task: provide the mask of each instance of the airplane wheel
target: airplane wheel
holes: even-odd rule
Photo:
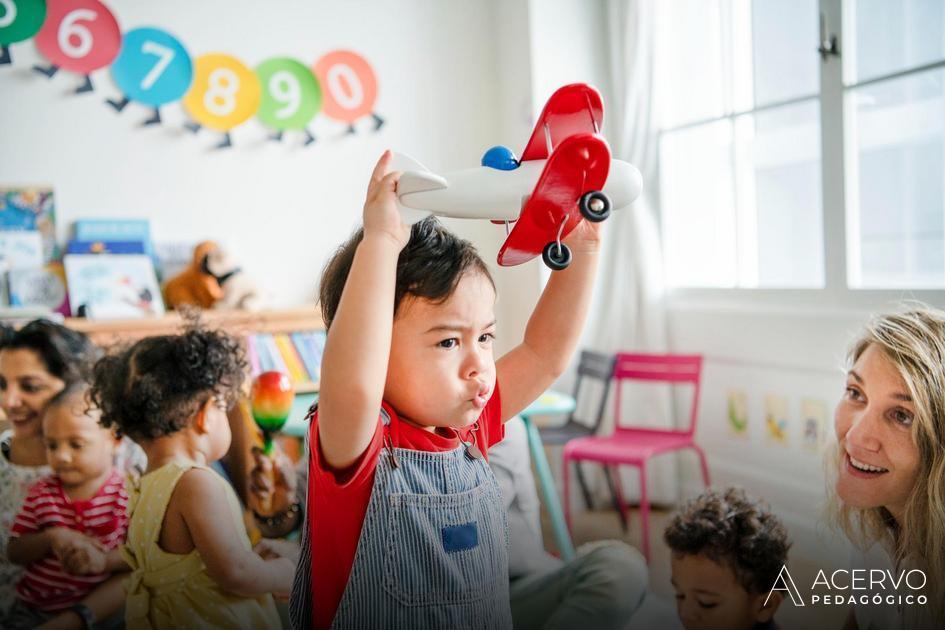
[[[579,209],[582,215],[588,220],[592,222],[599,222],[603,221],[609,217],[611,212],[611,202],[608,196],[600,191],[591,191],[583,194],[579,201]]]
[[[571,250],[564,244],[560,244],[560,251],[558,243],[552,241],[545,246],[542,252],[542,258],[545,264],[553,271],[559,271],[568,267],[572,258]]]

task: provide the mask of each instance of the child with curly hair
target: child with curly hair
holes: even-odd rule
[[[773,618],[783,598],[781,591],[770,591],[786,561],[790,543],[785,529],[778,518],[739,489],[729,488],[723,491],[713,490],[707,491],[684,505],[664,532],[664,538],[672,553],[672,584],[675,590],[679,617],[686,630],[773,630],[777,628]]]
[[[251,550],[236,495],[226,480],[207,466],[227,453],[231,437],[226,411],[234,401],[243,381],[246,363],[239,343],[224,333],[193,326],[181,334],[146,338],[120,353],[101,359],[95,366],[91,397],[102,413],[101,424],[117,429],[142,445],[148,457],[148,468],[131,495],[131,519],[123,556],[132,568],[125,611],[126,626],[133,628],[277,628],[282,627],[270,593],[288,594],[295,566],[285,558],[265,560]]]

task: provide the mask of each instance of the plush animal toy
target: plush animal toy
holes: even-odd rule
[[[202,308],[257,310],[262,306],[263,296],[254,282],[236,265],[227,252],[212,241],[200,242],[195,248],[193,260],[189,267],[167,282],[164,290],[166,303],[173,308],[185,305],[195,305]]]
[[[165,283],[164,294],[166,304],[170,307],[175,309],[185,305],[193,305],[202,308],[212,308],[223,296],[223,290],[217,278],[211,273],[204,270],[206,261],[210,253],[218,249],[217,244],[211,241],[205,241],[198,244],[195,248],[192,262],[186,269]]]

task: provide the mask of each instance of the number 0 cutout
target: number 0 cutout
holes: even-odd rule
[[[377,96],[377,83],[375,74],[371,66],[361,55],[349,50],[336,50],[326,54],[319,59],[314,66],[314,73],[321,84],[323,93],[323,112],[329,117],[349,124],[373,112]]]

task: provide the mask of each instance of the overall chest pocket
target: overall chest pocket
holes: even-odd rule
[[[504,514],[497,496],[487,482],[463,493],[439,495],[415,494],[393,494],[388,497],[389,515],[384,554],[384,586],[388,593],[405,605],[438,605],[479,601],[505,589],[508,579],[507,550],[508,540]]]

